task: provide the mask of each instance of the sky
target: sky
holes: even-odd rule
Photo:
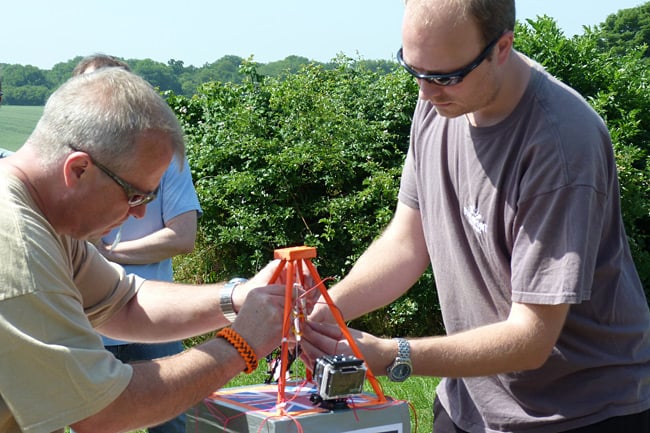
[[[267,63],[295,55],[326,63],[340,54],[363,59],[392,59],[400,45],[401,22],[404,0],[110,0],[14,0],[5,2],[0,10],[0,63],[32,65],[42,69],[50,69],[57,63],[95,53],[105,53],[128,59],[150,59],[164,63],[171,59],[180,60],[186,65],[200,66],[214,62],[225,55],[234,55],[244,58],[252,56],[256,62]],[[581,34],[585,25],[594,26],[604,21],[607,16],[620,10],[645,4],[639,0],[517,0],[517,19],[521,21],[543,15],[552,16],[567,36]]]

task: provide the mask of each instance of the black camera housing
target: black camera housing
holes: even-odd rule
[[[350,396],[362,393],[367,369],[363,361],[353,356],[337,355],[326,355],[316,360],[314,368],[313,379],[317,386],[317,393],[323,401],[329,400],[344,399]]]

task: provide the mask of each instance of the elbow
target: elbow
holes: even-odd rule
[[[536,345],[527,350],[525,355],[521,358],[521,370],[535,370],[540,368],[546,363],[550,356],[552,352],[554,346],[542,345]]]
[[[179,249],[179,254],[187,254],[192,253],[195,247],[195,243],[193,241],[191,242],[187,242],[181,245]]]
[[[195,246],[196,236],[190,236],[186,237],[180,237],[177,241],[174,246],[175,250],[175,255],[188,254],[194,250]]]

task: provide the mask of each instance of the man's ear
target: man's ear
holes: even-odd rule
[[[512,31],[507,31],[501,38],[497,44],[498,52],[498,64],[502,64],[506,62],[513,48],[514,40],[514,35]]]
[[[87,168],[89,164],[88,157],[84,152],[74,152],[66,158],[63,165],[64,175],[64,181],[67,187],[71,187],[78,183],[86,173]]]

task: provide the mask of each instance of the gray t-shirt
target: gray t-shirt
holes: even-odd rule
[[[414,116],[410,147],[403,172],[399,196],[400,202],[420,210],[446,330],[451,334],[507,319],[512,302],[536,304],[572,304],[562,333],[547,362],[537,370],[473,378],[443,379],[436,393],[456,424],[469,432],[557,432],[595,423],[610,417],[636,413],[650,408],[650,311],[630,254],[622,222],[617,174],[610,138],[604,123],[582,97],[535,65],[527,90],[513,113],[498,125],[482,128],[472,127],[464,116],[452,119],[439,116],[429,102],[419,100]]]

